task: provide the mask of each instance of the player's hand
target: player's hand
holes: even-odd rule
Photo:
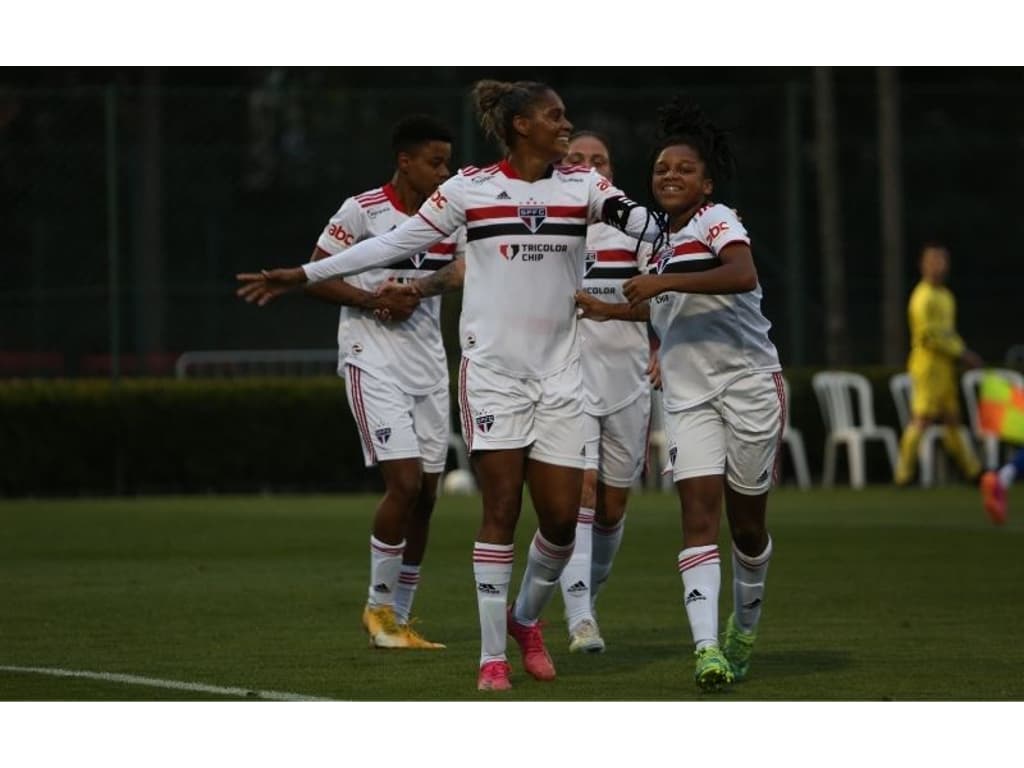
[[[659,275],[641,275],[627,280],[623,285],[623,291],[631,307],[635,307],[663,292],[662,282]]]
[[[411,284],[402,284],[395,281],[389,281],[378,287],[375,293],[376,305],[374,312],[375,318],[383,322],[401,322],[408,319],[414,312],[418,306],[421,298],[419,291]]]
[[[646,369],[646,373],[653,388],[657,390],[662,390],[661,370],[657,350],[650,351],[649,363]]]
[[[609,304],[598,299],[588,292],[583,290],[578,290],[574,296],[575,302],[578,308],[578,316],[582,318],[597,321],[606,321],[611,318],[607,313]]]
[[[249,303],[255,303],[259,306],[264,306],[278,296],[296,288],[306,283],[307,279],[304,270],[300,267],[268,270],[262,270],[258,273],[241,273],[236,275],[236,279],[243,284],[236,291],[236,295]]]
[[[984,362],[980,355],[966,348],[961,357],[962,362],[967,369],[974,369],[983,367]]]

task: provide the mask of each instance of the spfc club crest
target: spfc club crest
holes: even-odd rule
[[[518,216],[524,222],[531,233],[536,233],[539,229],[546,218],[547,214],[547,210],[546,206],[520,206],[518,209]]]
[[[494,422],[494,418],[493,414],[480,414],[475,419],[478,429],[482,432],[486,433],[490,431]]]
[[[584,275],[588,275],[592,268],[597,261],[597,251],[587,250],[585,254],[584,265]]]
[[[387,427],[378,428],[375,432],[375,435],[379,443],[383,445],[387,444],[391,434],[391,429]]]
[[[415,254],[410,258],[415,268],[419,269],[428,256],[427,252],[423,252]]]
[[[660,252],[656,265],[656,273],[661,274],[668,263],[669,259],[674,255],[674,247],[667,247]]]
[[[674,467],[675,463],[677,454],[677,446],[671,446],[669,450],[669,456],[670,462]]]

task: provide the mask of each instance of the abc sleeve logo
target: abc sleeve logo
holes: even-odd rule
[[[721,234],[730,230],[728,223],[723,221],[721,223],[710,226],[708,230],[708,236],[707,241],[710,246],[719,236]]]
[[[354,235],[346,230],[341,224],[335,223],[328,226],[328,235],[339,243],[345,246],[351,246],[354,242]]]
[[[439,213],[440,213],[444,210],[448,203],[447,198],[442,194],[440,190],[436,190],[430,197],[429,202],[432,209]]]

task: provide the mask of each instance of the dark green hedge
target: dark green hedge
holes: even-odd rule
[[[377,482],[376,474],[366,472],[342,383],[335,377],[312,379],[261,379],[204,381],[124,380],[116,390],[106,380],[18,381],[0,383],[0,494],[19,495],[127,492],[216,492],[296,489],[367,490]]]
[[[333,377],[228,380],[124,380],[116,390],[105,380],[46,381],[40,380],[0,382],[0,494],[7,496],[126,492],[229,492],[303,490],[351,491],[379,489],[379,474],[366,471],[341,381]],[[790,369],[784,372],[790,384],[792,424],[803,431],[813,476],[820,476],[824,429],[809,379],[816,369]],[[888,386],[892,368],[860,369],[874,384],[876,416],[881,424],[898,425]],[[891,481],[880,445],[868,450],[869,481]]]

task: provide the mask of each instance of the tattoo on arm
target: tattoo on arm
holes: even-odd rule
[[[461,288],[463,283],[464,269],[463,263],[459,261],[454,261],[433,274],[416,280],[414,284],[422,297],[434,296]]]

